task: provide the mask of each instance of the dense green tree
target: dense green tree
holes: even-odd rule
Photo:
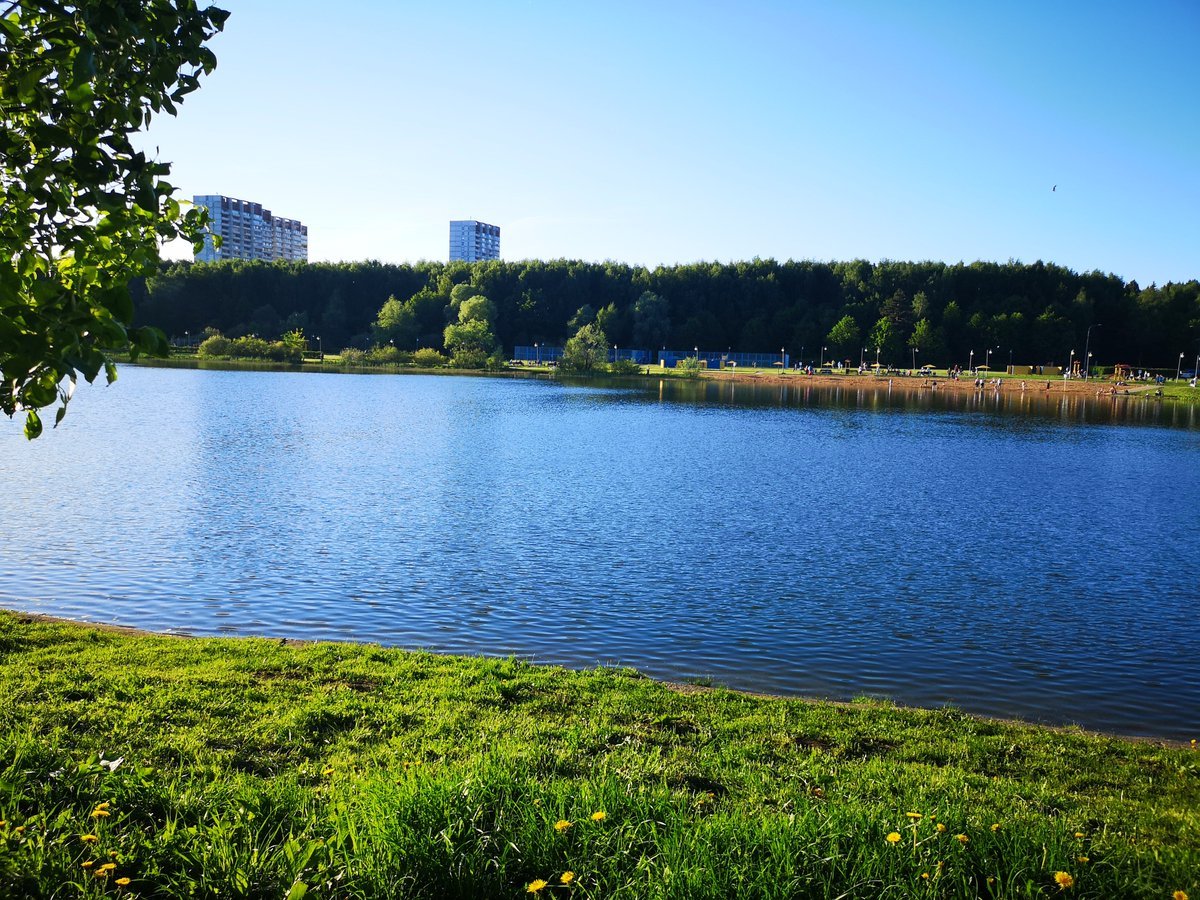
[[[444,345],[451,355],[452,364],[458,368],[483,368],[489,359],[498,352],[497,341],[493,331],[492,321],[495,315],[495,306],[485,297],[477,293],[460,302],[458,309],[458,321],[446,327],[444,333]]]
[[[564,371],[576,374],[590,374],[606,370],[608,354],[608,338],[595,323],[583,325],[566,343],[560,365]]]
[[[839,319],[826,336],[826,341],[828,345],[842,355],[848,354],[860,347],[860,330],[858,324],[852,316],[847,315]]]
[[[949,365],[942,360],[945,353],[944,340],[939,329],[932,325],[927,318],[922,318],[917,321],[907,342],[907,346],[920,352],[919,364],[926,364],[938,366]]]
[[[215,8],[199,9],[193,0],[77,0],[57,3],[11,0],[0,5],[0,331],[0,410],[10,417],[23,410],[26,437],[35,438],[43,431],[39,410],[60,402],[55,424],[62,419],[79,374],[91,383],[103,369],[110,383],[117,375],[110,354],[127,348],[131,356],[166,353],[166,338],[155,328],[134,328],[130,279],[154,271],[160,241],[182,237],[199,247],[205,219],[200,209],[183,210],[166,178],[171,168],[134,149],[132,137],[160,113],[172,114],[217,62],[204,43],[222,27],[228,13]]]
[[[372,333],[375,343],[381,345],[389,343],[404,348],[409,348],[414,344],[416,337],[416,316],[410,303],[401,303],[395,296],[390,296],[381,308],[372,327]]]
[[[885,317],[879,317],[868,338],[866,344],[868,348],[874,348],[880,361],[889,365],[895,363],[899,348],[899,332],[896,325],[889,319]]]
[[[669,303],[666,299],[651,291],[644,291],[635,302],[633,312],[634,318],[633,341],[636,346],[652,350],[665,346],[671,330]]]

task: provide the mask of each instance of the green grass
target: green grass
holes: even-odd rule
[[[0,897],[522,897],[539,878],[549,883],[538,896],[593,898],[862,897],[1169,897],[1178,890],[1200,898],[1200,757],[1194,749],[972,718],[952,709],[925,711],[874,703],[831,704],[748,696],[720,689],[674,690],[627,670],[570,671],[512,660],[466,659],[356,645],[133,636],[0,614]],[[1064,891],[1054,873],[1069,872],[1075,885]]]

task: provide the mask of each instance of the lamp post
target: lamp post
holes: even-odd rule
[[[1087,337],[1085,343],[1085,355],[1084,357],[1087,363],[1088,369],[1084,374],[1084,380],[1086,381],[1090,372],[1091,362],[1091,353],[1089,352],[1090,344],[1090,333],[1093,328],[1098,327],[1102,327],[1102,324],[1097,323],[1090,326],[1087,331]]]
[[[805,348],[803,344],[801,347],[800,360],[799,358],[800,364],[802,367],[804,364],[804,350]]]
[[[973,360],[973,348],[969,354],[969,364],[968,368],[974,375]]]
[[[781,346],[780,354],[781,352],[781,372],[786,369],[785,356],[785,348]]]
[[[821,351],[821,364],[823,367],[825,360],[825,355],[827,348],[826,346],[822,346]]]
[[[185,330],[185,343],[187,347],[191,348],[190,339],[190,334],[188,330]]]
[[[864,366],[865,360],[865,356],[866,348],[864,347],[860,349],[860,370]]]
[[[1068,367],[1067,377],[1070,377],[1073,373],[1073,358],[1075,354],[1075,350],[1073,348],[1070,352],[1069,366]]]
[[[1013,354],[1013,350],[1014,349],[1010,348],[1009,355],[1008,374],[1013,375],[1013,366],[1012,362]]]
[[[614,363],[619,362],[619,349],[618,345],[614,344]]]
[[[1179,360],[1177,366],[1177,372],[1175,380],[1178,381],[1180,378],[1180,374],[1182,363],[1184,357],[1184,353],[1182,351],[1179,355]]]
[[[915,361],[915,356],[918,351],[918,348],[914,347],[912,349],[912,368],[915,372],[916,368]]]
[[[990,374],[990,354],[994,348],[987,348],[985,355],[985,368]]]
[[[878,375],[879,367],[879,361],[881,349],[881,346],[877,345],[876,352],[876,358],[875,371]]]
[[[321,336],[317,336],[319,347],[319,354],[320,360],[322,363],[324,358],[323,349],[323,344]]]
[[[535,352],[535,357],[536,365],[540,366],[540,348],[538,342],[534,342]]]

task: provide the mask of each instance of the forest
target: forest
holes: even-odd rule
[[[209,327],[233,338],[252,334],[269,340],[298,329],[313,343],[319,335],[325,351],[390,343],[399,349],[443,348],[446,327],[454,322],[460,298],[480,294],[492,304],[494,335],[506,355],[517,345],[562,345],[582,324],[598,323],[610,343],[625,347],[773,352],[782,347],[795,360],[874,358],[877,346],[883,363],[967,364],[972,350],[977,364],[990,349],[992,364],[1061,365],[1091,349],[1095,364],[1174,369],[1182,356],[1185,369],[1200,352],[1200,280],[1145,287],[1099,271],[1080,273],[1048,263],[826,262],[757,260],[733,263],[700,263],[653,268],[566,260],[468,263],[308,263],[237,261],[212,264],[164,262],[157,274],[133,286],[137,322],[162,328],[173,340],[193,340]]]

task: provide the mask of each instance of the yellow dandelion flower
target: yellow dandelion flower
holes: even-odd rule
[[[560,819],[553,826],[557,833],[563,833],[571,827],[573,823],[564,819]]]
[[[598,810],[600,811],[593,812],[590,817],[592,821],[598,822],[603,821],[606,817],[606,812],[602,810]]]
[[[894,831],[887,834],[886,839],[889,843],[896,844],[901,840],[901,835],[897,832]]]
[[[114,850],[110,850],[109,852],[109,856],[111,859],[115,859],[118,855],[118,851]]]
[[[1054,879],[1061,889],[1065,890],[1074,886],[1074,880],[1073,876],[1066,872],[1062,871],[1057,871],[1054,875]]]
[[[115,882],[118,885],[123,886],[127,886],[131,883],[131,879],[128,877],[121,877],[123,878],[116,879]]]
[[[928,872],[924,872],[920,877],[924,880],[928,880],[930,879],[930,875]]]
[[[561,883],[568,886],[575,878],[575,872],[567,870],[563,872],[560,878]]]
[[[110,862],[104,864],[99,867],[99,870],[104,871],[110,871],[116,868],[116,864]]]
[[[992,876],[988,876],[986,880],[988,885],[993,885],[995,882],[995,878]]]
[[[92,872],[93,876],[97,878],[104,878],[108,877],[110,870],[105,869],[101,868],[98,868]]]
[[[923,818],[923,814],[915,812],[907,812],[906,815],[909,818],[915,820],[919,820]]]
[[[955,836],[960,843],[965,844],[969,842],[969,837],[965,834],[960,833]]]
[[[18,826],[13,829],[14,833],[18,835],[23,834],[27,827],[23,825],[22,826]]]
[[[94,866],[94,860],[87,860],[81,864],[81,868],[88,869]]]
[[[85,834],[80,836],[80,840],[86,843],[94,843],[99,840],[98,836],[94,834]]]
[[[109,810],[99,807],[97,807],[92,811],[91,816],[97,819],[111,816]]]
[[[1187,893],[1181,890],[1176,890],[1172,895],[1172,900],[1189,900]],[[1193,745],[1195,742],[1193,739]]]
[[[326,767],[322,772],[322,776],[328,776],[334,774],[335,770],[333,767]]]
[[[1086,837],[1084,833],[1080,831],[1078,831],[1074,833],[1074,837],[1078,839],[1081,838]]]
[[[997,832],[1000,828],[1001,827],[1000,823],[994,823],[991,825],[991,829],[993,832]]]
[[[937,823],[936,829],[939,833],[943,833],[947,831],[947,826],[942,823]]]
[[[1076,860],[1080,863],[1088,863],[1090,860],[1090,858],[1086,856],[1078,856]]]
[[[536,894],[548,886],[548,882],[542,879],[536,879],[531,881],[527,887],[527,893]]]

